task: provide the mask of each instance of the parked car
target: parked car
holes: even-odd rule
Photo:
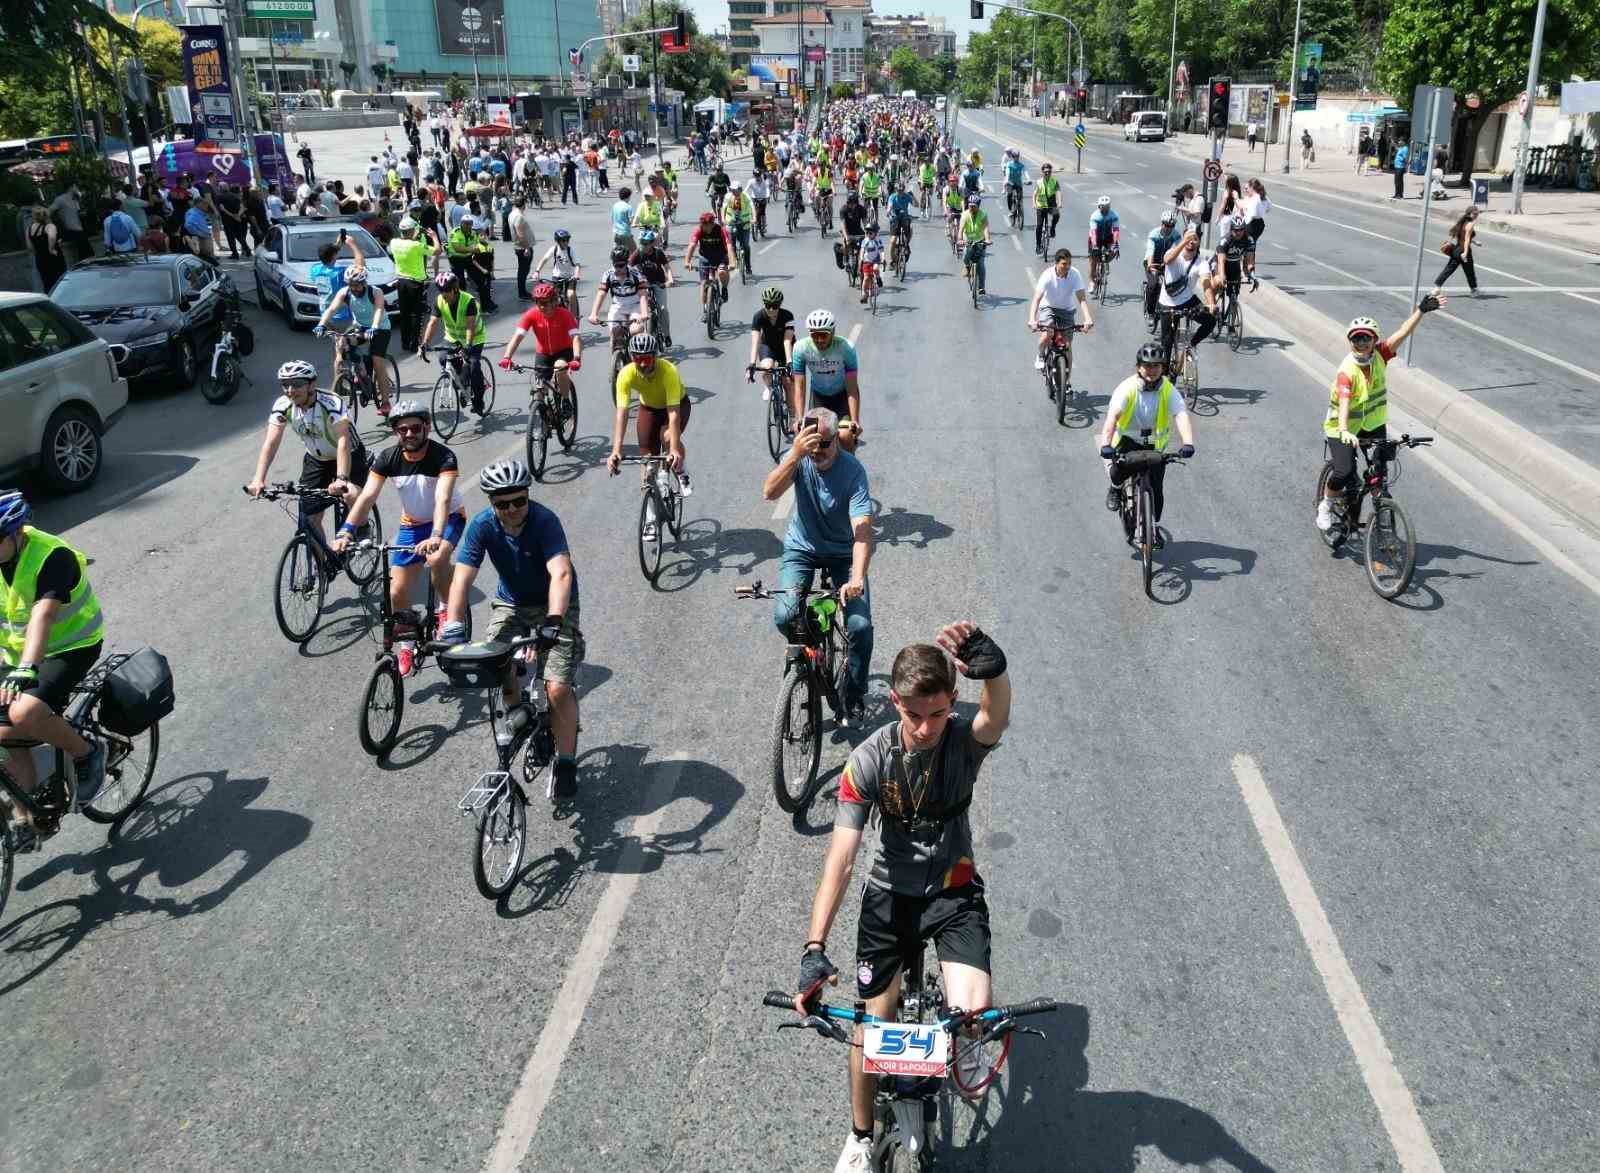
[[[65,493],[85,488],[97,478],[103,460],[102,437],[126,409],[129,388],[112,356],[113,347],[50,299],[37,293],[0,293],[0,477],[8,478],[20,471],[37,469],[52,488]]]
[[[50,292],[50,297],[100,337],[124,349],[117,352],[119,374],[135,384],[159,381],[164,385],[191,386],[219,331],[223,306],[234,290],[231,278],[224,271],[189,254],[100,257],[82,262],[66,272]]]
[[[1138,111],[1131,114],[1124,124],[1124,136],[1126,141],[1163,141],[1167,135],[1167,122],[1166,113],[1161,111]]]
[[[357,217],[297,220],[274,227],[254,252],[254,278],[258,305],[263,309],[276,306],[291,329],[316,322],[321,313],[320,292],[310,275],[311,266],[318,262],[318,249],[336,240],[342,228],[363,252],[371,286],[383,292],[389,310],[398,309],[397,277],[392,260],[375,238],[357,223]],[[340,261],[347,264],[351,254],[343,252]]]

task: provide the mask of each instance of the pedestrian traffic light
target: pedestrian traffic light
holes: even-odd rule
[[[1210,81],[1208,116],[1207,124],[1209,129],[1216,131],[1226,131],[1229,125],[1231,94],[1231,79],[1226,77],[1214,78]]]
[[[970,17],[974,20],[980,20],[984,17],[982,0],[970,0]]]
[[[1087,111],[1087,88],[1079,87],[1076,92],[1077,106],[1079,114]]]

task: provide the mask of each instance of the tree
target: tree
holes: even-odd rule
[[[849,82],[835,82],[828,89],[828,98],[835,100],[847,100],[855,97],[855,87]]]
[[[452,73],[445,86],[445,97],[449,102],[465,101],[469,94],[468,88],[462,79],[457,74]]]
[[[1475,0],[1457,7],[1435,0],[1397,0],[1384,26],[1383,45],[1377,64],[1378,78],[1399,104],[1409,104],[1417,84],[1449,86],[1454,89],[1456,120],[1465,123],[1463,148],[1457,157],[1463,187],[1469,182],[1479,133],[1497,107],[1517,97],[1525,83],[1537,0]],[[1585,0],[1548,0],[1541,63],[1542,77],[1559,79],[1592,71],[1600,54],[1600,9]],[[1480,96],[1478,109],[1468,110],[1464,101],[1471,92]],[[1416,126],[1426,121],[1426,112],[1412,111]]]
[[[690,52],[658,55],[663,87],[681,90],[691,103],[707,96],[725,96],[729,92],[730,76],[727,56],[713,41],[700,35],[695,13],[676,0],[660,0],[655,6],[655,24],[652,25],[648,9],[626,20],[619,31],[624,33],[673,24],[680,10],[685,13],[690,42]],[[621,74],[620,55],[637,52],[649,60],[651,35],[638,35],[607,43],[608,49],[593,68],[596,75]]]
[[[385,63],[376,61],[370,64],[371,72],[377,84],[380,89],[390,73],[388,67]]]
[[[95,0],[6,0],[0,7],[0,78],[36,76],[42,60],[54,56],[62,47],[82,44],[85,31],[114,37],[131,47],[133,37],[130,28]],[[87,64],[104,86],[111,83],[110,71],[91,55]]]
[[[353,77],[358,67],[356,62],[347,60],[342,60],[337,63],[338,68],[344,76],[345,88],[351,88]]]
[[[929,65],[907,46],[900,46],[893,50],[888,62],[895,90],[915,89],[919,94],[930,94],[938,88],[938,77]]]

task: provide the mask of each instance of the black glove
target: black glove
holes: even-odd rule
[[[1187,459],[1192,458],[1195,453],[1195,447],[1191,444],[1185,444],[1181,446],[1179,453],[1180,458]]]
[[[957,648],[956,658],[966,666],[964,673],[969,679],[988,680],[1006,673],[1007,663],[1005,655],[992,638],[976,628]]]
[[[809,948],[803,953],[800,965],[797,993],[807,996],[807,1001],[820,991],[821,987],[830,978],[836,975],[838,971],[828,958],[823,948]]]
[[[0,686],[9,691],[20,693],[35,686],[38,682],[38,671],[36,667],[19,665],[10,669],[9,673],[0,682]]]
[[[1424,314],[1431,312],[1440,308],[1441,303],[1438,297],[1432,294],[1424,296],[1418,304],[1417,308]]]
[[[1114,459],[1115,455],[1115,450],[1110,444],[1100,446],[1100,457],[1107,460]]]
[[[559,640],[564,619],[558,616],[547,616],[535,633],[540,646],[547,649],[554,646]]]

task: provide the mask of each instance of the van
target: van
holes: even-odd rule
[[[1161,111],[1140,111],[1132,113],[1124,126],[1124,140],[1135,141],[1164,141],[1167,134],[1167,115]]]

